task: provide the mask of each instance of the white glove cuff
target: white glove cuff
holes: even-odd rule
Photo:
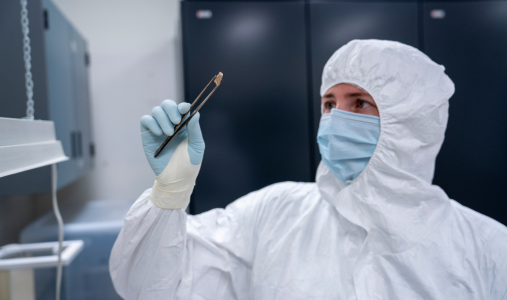
[[[150,198],[153,204],[158,207],[164,209],[178,209],[186,207],[189,203],[190,199],[201,164],[192,166],[188,152],[188,139],[185,139],[176,149],[167,166],[161,174],[156,177],[155,183],[150,194]]]
[[[184,208],[188,205],[190,201],[190,197],[193,190],[193,186],[187,190],[181,191],[177,191],[165,190],[157,185],[157,181],[155,183],[150,194],[150,198],[153,204],[158,207],[164,209],[177,209]]]

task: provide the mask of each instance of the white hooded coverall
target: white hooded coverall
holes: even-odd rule
[[[399,299],[403,300],[426,299],[507,299],[507,227],[452,200],[437,186],[431,184],[437,155],[443,142],[448,116],[448,100],[454,92],[454,85],[441,67],[415,48],[395,42],[372,40],[354,40],[336,51],[323,70],[321,94],[338,83],[351,83],[364,89],[374,98],[380,114],[381,134],[375,151],[365,170],[348,187],[338,181],[321,162],[315,183],[286,182],[275,184],[249,194],[228,205],[226,209],[215,209],[196,216],[187,215],[183,209],[165,210],[154,206],[150,200],[150,189],[144,192],[130,210],[111,254],[110,271],[116,290],[124,299],[194,299],[198,300],[239,299],[269,300],[274,299],[335,299]]]

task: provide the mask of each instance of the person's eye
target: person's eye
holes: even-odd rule
[[[334,103],[330,102],[326,102],[324,105],[325,109],[330,110],[336,107],[336,105]]]
[[[363,100],[357,100],[357,104],[359,108],[364,108],[372,106],[371,104]]]

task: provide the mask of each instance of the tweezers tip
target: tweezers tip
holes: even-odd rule
[[[218,87],[221,83],[223,78],[223,73],[221,72],[219,72],[214,81]]]

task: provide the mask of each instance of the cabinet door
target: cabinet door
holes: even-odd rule
[[[27,99],[25,85],[22,36],[21,32],[20,13],[21,7],[18,1],[0,1],[0,117],[19,118],[26,116],[26,103]],[[31,51],[32,74],[34,85],[35,119],[48,120],[48,102],[46,82],[46,60],[44,48],[44,27],[42,2],[34,0],[28,0],[29,32]],[[51,189],[50,174],[50,167],[43,167],[0,178],[0,196],[15,195],[47,192]]]
[[[47,68],[47,80],[49,95],[49,103],[50,119],[55,122],[56,135],[57,139],[61,141],[65,154],[72,159],[58,164],[58,186],[63,187],[77,178],[78,174],[78,168],[76,163],[77,153],[76,145],[77,141],[76,132],[77,128],[74,83],[74,66],[72,60],[72,50],[74,46],[72,42],[72,30],[70,25],[66,19],[50,0],[46,0],[43,5],[47,12],[48,20],[48,27],[45,33],[45,40]]]
[[[85,62],[86,43],[62,14],[50,0],[41,1],[29,1],[30,25],[30,36],[32,48],[32,72],[34,76],[35,119],[49,119],[54,121],[57,139],[61,141],[66,155],[71,159],[58,164],[58,189],[79,178],[91,166],[90,155],[90,122],[88,80],[87,70]],[[1,69],[0,79],[13,77],[18,79],[5,81],[13,88],[4,94],[0,86],[0,96],[7,95],[5,105],[0,106],[0,117],[21,117],[24,113],[26,104],[24,86],[23,65],[22,60],[21,35],[15,39],[14,46],[5,46],[0,41],[0,58],[4,52],[7,54],[16,52],[18,57],[12,61],[0,59],[0,66],[7,65],[16,66],[15,71]],[[0,179],[0,195],[26,194],[33,193],[49,192],[51,187],[50,182],[50,167],[43,167]],[[19,26],[19,2],[17,7],[1,3],[0,8],[4,8],[6,12],[0,9],[0,16],[7,16],[1,19],[8,27]],[[6,40],[11,35],[0,34],[0,40]],[[15,12],[17,16],[15,25],[12,16]],[[7,99],[17,93],[19,97]],[[48,17],[45,21],[42,16]]]
[[[212,77],[220,71],[224,73],[223,83],[201,111],[201,125],[206,145],[205,156],[195,189],[191,209],[194,214],[218,207],[222,207],[248,193],[273,183],[283,181],[310,181],[310,159],[308,103],[307,99],[304,4],[284,2],[195,2],[183,1],[182,8],[185,67],[185,101],[192,102]]]
[[[88,66],[87,46],[86,42],[74,28],[71,32],[72,60],[74,70],[73,74],[74,78],[74,99],[75,103],[77,127],[76,133],[76,162],[79,175],[82,175],[91,168],[92,160],[90,149],[91,141],[91,129],[90,106],[90,97],[88,81]]]
[[[356,3],[336,2],[327,2],[325,3],[310,3],[310,14],[312,66],[313,113],[314,117],[312,141],[315,147],[315,168],[321,159],[316,141],[316,137],[321,115],[321,106],[320,89],[322,73],[325,64],[334,52],[353,39],[381,39],[398,41],[416,47],[418,46],[417,2],[400,2],[386,3],[360,2]]]
[[[424,3],[424,34],[425,52],[436,62],[446,67],[446,72],[454,82],[456,90],[454,96],[450,99],[449,120],[444,143],[437,160],[434,183],[442,187],[450,197],[471,208],[494,218],[507,225],[505,186],[507,178],[507,22],[507,2],[480,2],[474,3],[457,2],[453,3]]]

